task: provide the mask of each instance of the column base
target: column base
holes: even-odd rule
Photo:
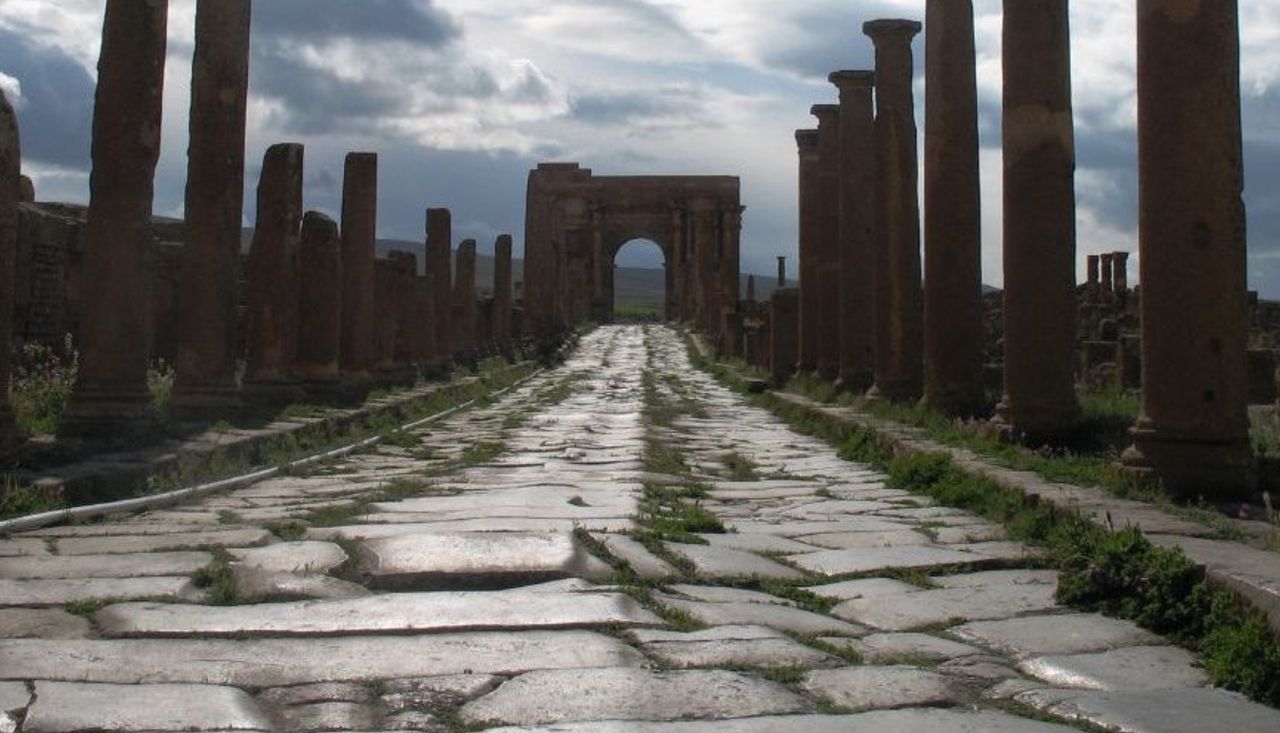
[[[177,420],[186,422],[229,419],[237,416],[243,411],[244,405],[239,390],[235,388],[185,388],[175,386],[169,409],[170,414]]]
[[[893,402],[913,402],[920,399],[921,389],[920,385],[913,381],[895,381],[881,380],[871,386],[865,396],[869,399],[878,399]]]
[[[72,396],[58,429],[58,437],[114,448],[130,448],[157,443],[164,435],[150,392],[128,393],[116,393],[100,391],[76,391]]]
[[[1227,501],[1235,499],[1251,499],[1258,489],[1258,469],[1249,439],[1218,442],[1173,436],[1152,428],[1138,427],[1133,430],[1134,445],[1123,453],[1120,463],[1123,470],[1138,479],[1158,481],[1169,494],[1178,498],[1203,498],[1210,501]]]
[[[1075,404],[1060,406],[1013,406],[1006,397],[997,406],[990,423],[991,429],[1012,442],[1027,444],[1046,444],[1059,442],[1068,437],[1079,427],[1081,415],[1079,406]]]

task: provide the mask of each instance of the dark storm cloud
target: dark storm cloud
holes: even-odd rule
[[[86,169],[89,163],[89,144],[95,88],[95,82],[80,64],[58,51],[31,43],[18,33],[0,29],[0,71],[17,79],[21,85],[22,103],[18,111],[24,159],[75,169]]]
[[[302,39],[319,39],[337,37],[398,40],[421,43],[431,47],[441,47],[462,36],[461,27],[448,13],[434,6],[433,0],[267,0],[255,4],[253,12],[255,32],[270,36],[284,36]]]
[[[402,98],[391,85],[374,85],[344,79],[328,70],[312,68],[297,61],[294,54],[285,49],[255,47],[252,69],[252,88],[255,94],[280,101],[285,107],[285,119],[275,121],[283,131],[300,134],[312,134],[364,128],[369,121],[392,112],[402,103]]]
[[[790,40],[788,44],[766,49],[763,57],[764,63],[772,68],[823,81],[831,71],[843,69],[869,69],[874,67],[874,50],[870,39],[862,33],[862,22],[880,18],[904,18],[902,7],[880,2],[863,2],[856,5],[856,12],[850,12],[847,5],[825,4],[821,7],[807,7],[784,11],[786,15],[775,22],[788,24],[797,32],[779,35]],[[922,68],[923,47],[918,38],[916,45],[915,63],[918,71]],[[906,16],[920,21],[924,17]]]

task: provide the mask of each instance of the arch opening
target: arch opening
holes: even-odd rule
[[[671,272],[664,248],[656,240],[646,237],[634,237],[624,241],[614,250],[607,276],[606,299],[610,311],[608,320],[628,322],[658,322],[669,319],[669,298],[671,291]]]

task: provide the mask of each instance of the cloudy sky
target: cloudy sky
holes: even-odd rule
[[[380,237],[419,240],[425,206],[453,207],[456,238],[475,237],[488,252],[498,233],[512,232],[521,246],[526,172],[540,161],[574,159],[602,174],[731,174],[741,176],[745,204],[744,269],[771,273],[775,255],[795,253],[796,191],[794,128],[811,126],[810,103],[834,101],[828,71],[872,66],[871,44],[860,32],[861,22],[878,17],[923,17],[924,0],[256,0],[254,21],[246,223],[253,220],[253,194],[262,153],[271,142],[307,143],[307,206],[332,213],[338,208],[343,153],[351,149],[381,152]],[[42,200],[86,201],[93,88],[104,0],[0,0],[0,86],[16,101],[23,126],[25,163]],[[1074,75],[1079,159],[1079,257],[1103,251],[1136,249],[1134,0],[1072,0]],[[1280,298],[1280,2],[1240,0],[1251,287]],[[1000,0],[976,0],[983,144],[985,281],[1000,285]],[[156,212],[181,215],[195,0],[172,0],[163,155],[158,173]],[[629,247],[623,259],[645,262],[645,247]],[[924,42],[916,41],[918,68]]]

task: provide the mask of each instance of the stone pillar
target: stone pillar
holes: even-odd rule
[[[800,130],[795,133],[799,152],[799,301],[798,305],[799,325],[796,372],[812,373],[817,365],[819,334],[818,325],[820,278],[819,226],[817,201],[819,194],[819,158],[817,130]]]
[[[374,365],[374,351],[377,328],[375,321],[375,278],[378,173],[378,159],[376,153],[350,153],[346,156],[342,209],[343,308],[342,349],[341,367],[345,378],[356,383],[367,379]]]
[[[742,225],[742,206],[721,213],[719,243],[717,256],[719,313],[715,326],[719,334],[720,351],[729,356],[741,356],[741,331],[742,317],[739,304],[741,283],[739,264],[740,250],[740,236]]]
[[[299,250],[299,292],[297,356],[294,372],[308,390],[319,389],[336,385],[340,377],[339,367],[342,318],[342,289],[343,285],[341,247],[337,224],[329,217],[318,212],[306,212],[302,222]]]
[[[1006,0],[1004,7],[1004,105],[1003,109],[1004,173],[1004,396],[996,412],[995,427],[1033,439],[1050,438],[1074,427],[1080,414],[1074,383],[1076,341],[1074,143],[1070,69],[1070,43],[1067,0]]]
[[[1087,258],[1087,284],[1090,291],[1096,290],[1100,283],[1100,277],[1099,273],[1100,263],[1100,257],[1097,255],[1089,255]]]
[[[777,288],[780,289],[787,287],[787,281],[786,256],[777,256]]]
[[[242,406],[236,381],[238,285],[240,269],[251,8],[250,0],[199,0],[196,13],[196,33],[192,75],[189,158],[186,198],[187,237],[183,252],[177,307],[179,323],[175,381],[171,410],[179,418],[208,418],[233,414]]]
[[[462,360],[473,360],[476,356],[476,329],[477,307],[476,278],[476,241],[469,239],[460,244],[457,256],[457,269],[453,295],[453,304],[456,320],[455,325],[454,351]]]
[[[158,427],[147,377],[152,328],[150,259],[154,244],[151,230],[154,172],[159,157],[167,31],[168,0],[107,0],[92,132],[92,169],[82,265],[81,302],[92,305],[81,312],[79,337],[80,363],[77,381],[59,432],[67,436],[89,438],[109,443],[126,444],[153,437]]]
[[[281,144],[270,147],[265,155],[258,189],[256,223],[247,265],[248,301],[248,323],[246,389],[252,398],[275,402],[293,398],[297,393],[293,367],[297,356],[299,303],[299,239],[303,210],[304,148],[298,144]]]
[[[817,338],[815,375],[821,379],[834,381],[839,374],[840,350],[840,268],[839,253],[841,192],[840,187],[840,107],[836,105],[814,105],[810,112],[817,118],[819,138],[818,147],[816,208],[818,301],[817,306]]]
[[[444,370],[453,358],[453,325],[452,310],[453,296],[451,211],[446,208],[427,209],[426,218],[427,237],[426,248],[426,275],[434,297],[434,342],[433,352],[435,367]]]
[[[924,215],[925,239],[925,369],[924,404],[948,415],[974,416],[986,407],[983,380],[985,330],[982,294],[981,231],[981,198],[973,0],[929,0],[926,13],[926,93]]]
[[[676,314],[674,320],[681,322],[687,321],[689,317],[688,281],[690,264],[687,254],[686,227],[683,207],[678,203],[673,203],[671,211],[671,248],[672,256],[673,282]]]
[[[395,353],[398,318],[396,291],[399,266],[393,259],[375,259],[374,336],[370,366],[384,378],[390,378],[395,370]]]
[[[16,259],[18,224],[19,185],[21,164],[21,150],[17,117],[4,92],[0,89],[0,457],[6,456],[20,441],[9,396],[10,390],[16,279]]]
[[[498,237],[495,246],[494,296],[493,313],[493,339],[497,347],[505,353],[509,351],[512,345],[512,331],[511,322],[513,306],[513,272],[512,268],[513,256],[512,236],[504,234]]]
[[[1113,254],[1113,288],[1117,296],[1123,299],[1128,291],[1128,278],[1127,265],[1130,253],[1126,252],[1117,252]]]
[[[875,234],[878,242],[879,264],[876,274],[876,320],[877,324],[875,384],[869,394],[892,400],[917,400],[921,395],[923,375],[923,299],[921,279],[917,143],[912,84],[913,68],[911,41],[922,29],[920,22],[908,20],[877,20],[864,24],[864,31],[876,46],[876,207]]]
[[[417,272],[417,258],[414,253],[406,251],[393,251],[388,255],[395,267],[394,295],[396,327],[393,358],[396,370],[406,377],[414,372],[415,356],[415,331],[420,326],[415,287]]]
[[[745,301],[750,304],[754,304],[756,301],[756,281],[754,275],[749,275],[747,280]]]
[[[435,303],[429,277],[415,277],[414,286],[415,318],[416,324],[413,330],[415,360],[424,376],[428,378],[436,376],[437,363],[434,350],[435,320]]]
[[[799,328],[801,290],[792,288],[786,288],[775,291],[770,301],[770,333],[769,337],[770,351],[769,367],[774,383],[779,385],[784,384],[795,371],[798,360],[797,351],[799,344],[798,338],[801,332]]]
[[[31,178],[25,175],[20,175],[18,187],[18,201],[21,203],[34,203],[36,200],[36,193],[34,188],[34,184]]]
[[[697,260],[695,290],[695,298],[698,328],[706,334],[712,333],[719,318],[718,251],[719,246],[720,214],[715,201],[711,199],[699,199],[694,202],[692,214],[694,226],[693,232],[694,252]]]
[[[1156,475],[1170,493],[1217,500],[1249,495],[1256,487],[1256,472],[1249,434],[1246,368],[1247,341],[1245,208],[1242,201],[1243,183],[1240,102],[1238,9],[1236,0],[1196,3],[1167,0],[1138,0],[1138,106],[1140,197],[1139,211],[1142,331],[1142,414],[1134,430],[1134,445],[1122,458],[1127,467]]]
[[[1115,292],[1114,281],[1114,253],[1107,253],[1100,256],[1101,266],[1101,281],[1102,291],[1109,296]]]
[[[870,388],[874,380],[876,242],[874,235],[874,174],[875,154],[874,131],[874,73],[867,71],[839,71],[830,75],[830,81],[839,88],[840,103],[839,241],[838,246],[839,288],[839,387],[861,393]]]

